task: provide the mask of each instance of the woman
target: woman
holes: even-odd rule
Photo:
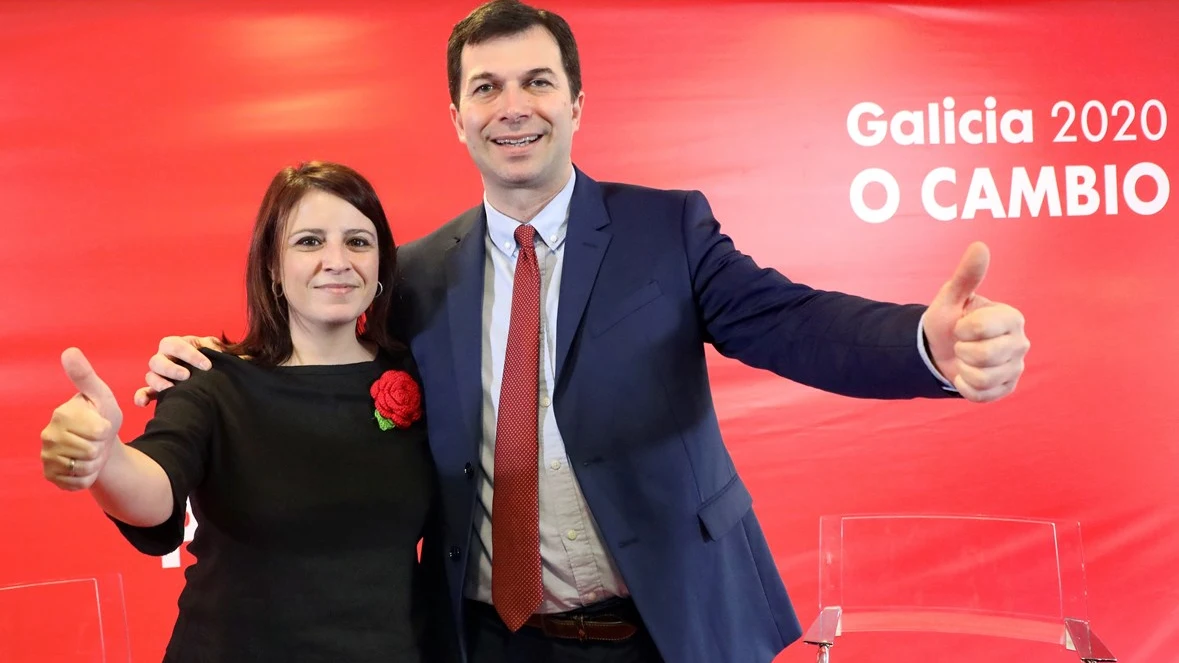
[[[168,553],[181,544],[187,497],[200,524],[188,549],[197,561],[189,567],[165,661],[424,661],[424,601],[416,549],[436,492],[415,371],[409,353],[386,329],[395,269],[395,246],[383,209],[369,182],[347,166],[315,162],[278,172],[266,193],[254,227],[247,268],[248,332],[240,342],[228,344],[223,354],[204,349],[213,366],[165,393],[141,436],[124,446],[116,436],[123,417],[112,395],[76,348],[63,353],[63,365],[81,393],[57,409],[42,436],[44,477],[65,490],[87,489],[136,549],[155,556]]]

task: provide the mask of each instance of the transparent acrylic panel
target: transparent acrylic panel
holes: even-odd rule
[[[998,517],[922,515],[845,515],[822,517],[820,525],[820,613],[804,640],[822,646],[821,658],[839,635],[856,632],[911,632],[977,635],[1056,644],[1074,651],[1085,661],[1116,661],[1089,629],[1082,550],[1079,523]]]
[[[0,662],[9,663],[129,663],[130,651],[121,575],[108,575],[99,577],[47,580],[0,587]]]

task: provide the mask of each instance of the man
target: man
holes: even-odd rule
[[[519,661],[765,662],[802,634],[744,486],[723,444],[708,385],[705,344],[745,363],[827,391],[865,398],[964,397],[976,403],[997,400],[1014,390],[1029,346],[1019,311],[974,294],[989,261],[985,246],[973,245],[929,307],[886,304],[797,285],[739,253],[721,231],[702,194],[596,182],[573,166],[570,149],[585,103],[574,35],[561,17],[513,1],[496,0],[480,7],[454,27],[448,50],[451,115],[457,134],[483,177],[485,201],[400,252],[403,306],[396,315],[422,372],[431,445],[442,486],[441,554],[425,561],[445,565],[464,655],[472,663]],[[164,339],[139,402],[187,375],[170,357],[198,365],[203,359],[185,339]]]

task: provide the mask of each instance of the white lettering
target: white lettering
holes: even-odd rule
[[[1085,216],[1095,214],[1100,204],[1100,197],[1094,189],[1096,181],[1096,174],[1092,167],[1082,165],[1078,166],[1065,166],[1066,207],[1068,216]]]
[[[950,221],[957,218],[957,203],[947,206],[940,205],[936,199],[936,188],[938,183],[947,182],[952,184],[956,183],[956,173],[953,168],[945,167],[939,167],[930,172],[922,182],[922,203],[927,213],[935,219],[941,221]]]
[[[938,167],[928,173],[921,184],[921,202],[927,214],[937,221],[966,220],[974,219],[981,210],[996,219],[1042,216],[1045,212],[1048,217],[1079,217],[1095,215],[1100,211],[1109,216],[1118,215],[1122,201],[1128,209],[1137,215],[1148,216],[1156,214],[1163,209],[1169,200],[1169,178],[1161,167],[1154,163],[1144,162],[1131,167],[1120,180],[1117,165],[1107,164],[1098,169],[1085,165],[1066,165],[1063,171],[1063,184],[1058,181],[1056,168],[1049,166],[1041,167],[1034,181],[1025,167],[1013,167],[1009,191],[1001,193],[990,168],[981,167],[973,170],[965,196],[954,186],[958,180],[956,171],[949,167]],[[1142,178],[1153,180],[1158,191],[1145,202],[1138,196],[1137,185]],[[896,210],[895,204],[887,216],[871,222],[877,223],[890,217]],[[958,204],[944,204],[955,199],[962,200],[960,215]],[[865,181],[860,188],[869,181],[881,181],[878,174],[874,179]],[[1008,193],[1005,206],[1003,193]],[[883,173],[892,183],[891,175]]]
[[[900,203],[900,193],[899,186],[895,178],[887,171],[877,168],[870,168],[861,172],[853,179],[850,190],[850,202],[853,210],[860,219],[868,223],[881,223],[888,220],[896,213]],[[864,202],[864,192],[866,187],[874,182],[884,187],[887,199],[879,209],[873,209]]]
[[[1137,214],[1145,216],[1153,215],[1163,209],[1169,197],[1169,180],[1164,170],[1158,165],[1148,162],[1144,162],[1135,165],[1127,172],[1123,184],[1123,196],[1128,207]],[[1155,181],[1158,190],[1153,200],[1149,202],[1142,201],[1137,195],[1136,186],[1138,180],[1143,177],[1150,177]]]
[[[892,119],[890,123],[890,132],[897,144],[902,145],[918,145],[924,143],[924,119],[922,113],[918,111],[899,111]],[[910,129],[906,132],[905,127],[906,123]]]
[[[1008,217],[1017,218],[1021,217],[1022,203],[1025,202],[1031,216],[1038,216],[1043,203],[1047,200],[1049,212],[1049,216],[1056,217],[1061,216],[1061,203],[1054,168],[1050,166],[1043,166],[1040,171],[1034,188],[1025,167],[1018,167],[1013,169],[1008,212]]]
[[[994,219],[1006,218],[999,193],[989,168],[976,168],[973,174],[964,206],[963,205],[962,219],[973,219],[978,209],[987,209]]]
[[[959,114],[955,113],[956,102],[953,97],[945,97],[940,104],[929,102],[924,110],[900,109],[890,115],[878,104],[871,102],[859,102],[852,107],[846,119],[848,135],[856,145],[867,147],[878,146],[890,138],[896,145],[955,144],[960,139],[968,144],[1031,143],[1033,138],[1032,110],[1028,109],[1007,109],[1000,114],[995,96],[986,96],[981,109],[969,109]]]
[[[886,132],[887,123],[879,120],[868,120],[865,124],[869,133],[860,132],[860,120],[865,114],[877,118],[881,117],[884,112],[882,108],[876,104],[869,102],[861,102],[852,108],[847,119],[847,129],[850,136],[856,144],[867,147],[878,145],[883,142]]]

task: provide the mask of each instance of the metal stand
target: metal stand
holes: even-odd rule
[[[1116,663],[1117,659],[1100,640],[1085,620],[1066,618],[1064,622],[1064,645],[1066,649],[1076,652],[1082,663]],[[841,632],[842,609],[838,607],[828,607],[823,609],[804,635],[804,643],[818,647],[816,663],[830,663],[830,651]]]

